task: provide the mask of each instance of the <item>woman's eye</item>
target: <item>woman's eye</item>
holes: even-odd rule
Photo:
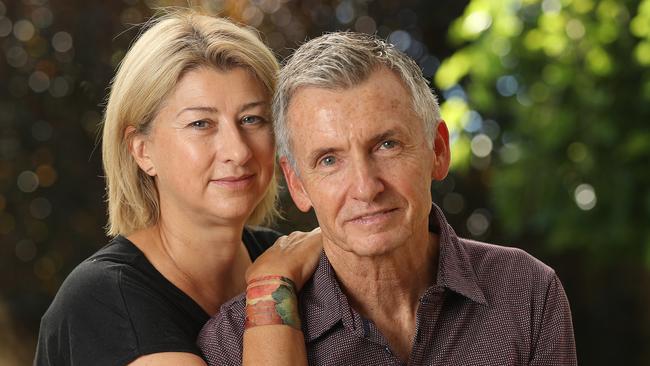
[[[324,166],[331,166],[335,164],[336,162],[336,158],[333,156],[327,156],[320,160],[320,164]]]
[[[189,126],[195,128],[204,128],[208,127],[208,121],[204,120],[198,120],[190,123]]]
[[[251,115],[253,116],[245,116],[241,119],[241,123],[245,125],[248,124],[253,124],[258,123],[263,121],[263,119],[262,117]]]

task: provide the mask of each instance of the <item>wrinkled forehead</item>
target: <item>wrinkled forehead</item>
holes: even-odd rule
[[[410,95],[398,76],[387,70],[374,73],[364,82],[356,86],[344,88],[303,87],[294,94],[287,112],[287,125],[292,144],[292,153],[299,154],[305,150],[297,147],[324,142],[333,143],[339,140],[352,140],[361,143],[392,131],[402,130],[422,133],[421,120],[412,107]]]

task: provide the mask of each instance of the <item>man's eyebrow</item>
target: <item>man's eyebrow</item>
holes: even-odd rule
[[[400,134],[399,130],[394,129],[390,129],[386,131],[376,135],[369,140],[373,146],[375,144],[394,137]]]
[[[339,151],[340,149],[332,147],[322,147],[324,148],[319,148],[313,151],[307,155],[307,160],[311,165],[315,165],[316,161],[321,157]],[[390,129],[374,136],[369,139],[369,145],[373,146],[380,142],[394,137],[400,134],[399,130],[395,129]]]
[[[322,156],[338,151],[338,149],[331,147],[323,147],[325,148],[320,148],[315,150],[308,154],[308,160],[307,160],[311,166],[314,166],[319,158]]]

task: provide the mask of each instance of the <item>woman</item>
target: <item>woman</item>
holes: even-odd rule
[[[274,149],[269,102],[275,87],[277,60],[252,31],[223,20],[187,11],[164,16],[154,21],[127,53],[114,79],[105,114],[103,137],[103,159],[107,182],[110,243],[78,266],[67,278],[42,320],[35,362],[39,365],[73,365],[164,364],[205,365],[194,341],[203,324],[228,299],[246,289],[245,274],[252,261],[279,237],[274,231],[244,227],[269,221],[276,213],[277,184],[275,177]],[[289,258],[284,273],[301,273],[304,263]],[[271,257],[268,268],[258,269],[257,273],[279,273]],[[318,250],[311,250],[310,262],[314,267]],[[266,338],[275,327],[270,327],[260,333]],[[247,352],[264,352],[264,348],[250,347]],[[290,331],[289,339],[298,339],[294,331]],[[277,334],[283,335],[287,327],[280,327]]]

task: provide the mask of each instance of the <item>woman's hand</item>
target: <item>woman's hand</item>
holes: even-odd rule
[[[269,275],[278,275],[286,277],[292,280],[295,284],[297,288],[296,290],[300,290],[304,284],[311,276],[315,270],[322,250],[322,236],[320,228],[316,228],[310,232],[302,232],[296,231],[287,236],[280,237],[271,248],[267,249],[248,269],[246,273],[246,281],[247,283],[256,278]]]

